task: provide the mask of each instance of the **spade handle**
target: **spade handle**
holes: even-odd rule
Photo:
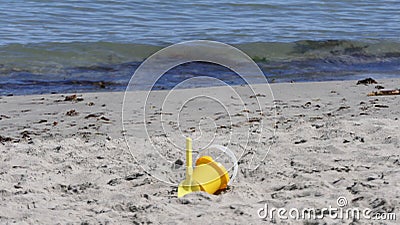
[[[192,139],[189,137],[187,137],[186,140],[186,179],[191,179],[193,173],[192,160]]]

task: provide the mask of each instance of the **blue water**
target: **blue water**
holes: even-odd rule
[[[137,66],[142,60],[162,47],[182,41],[200,39],[219,41],[237,46],[256,60],[264,70],[266,76],[278,81],[294,80],[298,81],[348,79],[372,75],[379,77],[399,77],[400,39],[400,1],[383,0],[379,1],[304,1],[288,0],[283,2],[269,1],[194,1],[184,0],[171,2],[151,0],[143,2],[139,1],[100,0],[94,1],[3,0],[0,4],[0,94],[24,94],[57,92],[94,91],[99,89],[95,82],[106,81],[110,83],[106,90],[121,90]],[[164,88],[171,88],[174,82],[165,79]],[[193,70],[185,71],[189,73],[200,70],[195,64]],[[203,71],[207,74],[208,68]]]
[[[0,25],[0,44],[21,43],[64,42],[96,42],[100,41],[130,43],[155,44],[166,44],[195,39],[208,39],[231,43],[268,42],[272,41],[281,42],[291,42],[301,40],[328,39],[348,40],[373,39],[393,39],[397,40],[400,35],[400,1],[392,0],[381,0],[353,1],[349,0],[333,1],[310,1],[288,0],[282,2],[269,0],[247,1],[192,1],[188,0],[168,1],[127,1],[123,0],[99,1],[86,0],[78,1],[69,0],[61,1],[31,0],[3,0],[1,4]]]

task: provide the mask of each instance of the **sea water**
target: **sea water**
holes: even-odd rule
[[[400,1],[380,0],[353,1],[349,0],[333,1],[302,1],[292,0],[280,1],[191,1],[187,0],[165,1],[80,0],[51,1],[45,0],[5,0],[0,3],[0,95],[13,94],[32,94],[58,92],[101,91],[118,91],[123,90],[134,71],[145,58],[163,47],[183,41],[202,39],[224,42],[235,46],[242,50],[255,60],[271,82],[339,80],[354,79],[371,76],[375,78],[400,77]],[[155,89],[170,89],[187,77],[200,76],[211,76],[222,79],[229,84],[240,84],[240,79],[236,79],[232,71],[219,66],[200,63],[191,63],[170,70],[158,83]],[[199,84],[200,87],[212,84]]]

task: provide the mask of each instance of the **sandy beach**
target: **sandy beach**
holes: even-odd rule
[[[149,176],[132,156],[125,142],[121,116],[124,92],[61,94],[15,96],[0,96],[0,224],[218,224],[367,224],[397,224],[400,218],[400,131],[400,96],[367,96],[368,92],[376,91],[375,84],[358,86],[356,80],[312,83],[286,83],[270,84],[274,97],[274,105],[264,100],[263,95],[257,96],[264,113],[248,111],[251,118],[260,118],[255,123],[265,120],[265,130],[276,130],[275,135],[266,137],[260,142],[271,144],[270,153],[255,171],[240,165],[238,176],[229,188],[218,196],[200,192],[190,194],[182,198],[177,198],[177,186],[167,184]],[[348,202],[347,207],[370,208],[373,215],[380,213],[397,213],[397,221],[336,220],[329,217],[317,220],[289,220],[260,218],[257,211],[264,206],[289,209],[311,207],[321,209],[330,205],[336,208],[338,197],[345,197]],[[237,111],[232,113],[240,117],[243,110],[240,105],[231,104],[224,88],[196,88],[197,92],[226,98],[223,102]],[[135,151],[142,153],[151,152],[152,146],[145,132],[138,129],[133,135],[135,139]],[[377,80],[380,85],[388,89],[400,88],[400,79]],[[215,132],[213,127],[206,127],[202,132],[206,134],[227,133],[226,128],[219,124]],[[206,102],[203,110],[192,111],[189,118],[200,117],[208,112]],[[183,100],[191,90],[178,90],[174,98]],[[153,129],[152,138],[162,144],[167,141]],[[168,157],[184,160],[183,154],[172,152]],[[248,123],[235,124],[237,128],[248,129]],[[131,107],[136,110],[144,108],[132,102]],[[183,131],[195,136],[200,130]],[[174,115],[172,110],[165,118],[166,122]],[[184,167],[176,169],[177,173],[184,173]],[[144,120],[131,115],[139,123]],[[239,162],[246,165],[246,156]],[[164,94],[169,91],[158,91],[157,93]],[[165,165],[167,173],[171,165]],[[142,160],[152,162],[150,157]],[[251,99],[250,95],[240,97]]]

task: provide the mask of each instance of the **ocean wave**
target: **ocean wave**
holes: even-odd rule
[[[39,93],[85,91],[95,91],[110,90],[123,90],[126,84],[136,69],[142,61],[165,46],[121,43],[97,42],[73,42],[69,43],[16,44],[0,46],[0,95],[12,93],[29,93]],[[305,40],[287,43],[279,42],[258,42],[233,45],[246,53],[258,63],[268,79],[275,82],[339,80],[355,78],[368,74],[375,74],[381,77],[400,77],[400,42],[388,41],[383,40],[379,41],[321,40],[322,41]],[[156,89],[172,88],[186,77],[204,75],[222,78],[230,84],[240,84],[240,79],[236,79],[233,72],[219,66],[196,63],[190,63],[186,66],[180,66],[168,72],[168,76],[160,81]]]
[[[13,44],[0,46],[0,73],[5,74],[12,72],[20,71],[38,73],[56,73],[66,68],[79,67],[87,67],[96,70],[118,64],[132,62],[139,62],[166,46],[102,42],[74,42],[70,43],[51,43],[29,44]],[[281,61],[323,59],[345,63],[355,63],[363,61],[382,61],[388,59],[400,57],[400,42],[386,41],[363,41],[329,40],[316,41],[308,40],[287,43],[273,42],[261,42],[238,44],[234,46],[242,50],[257,62],[277,62]]]

